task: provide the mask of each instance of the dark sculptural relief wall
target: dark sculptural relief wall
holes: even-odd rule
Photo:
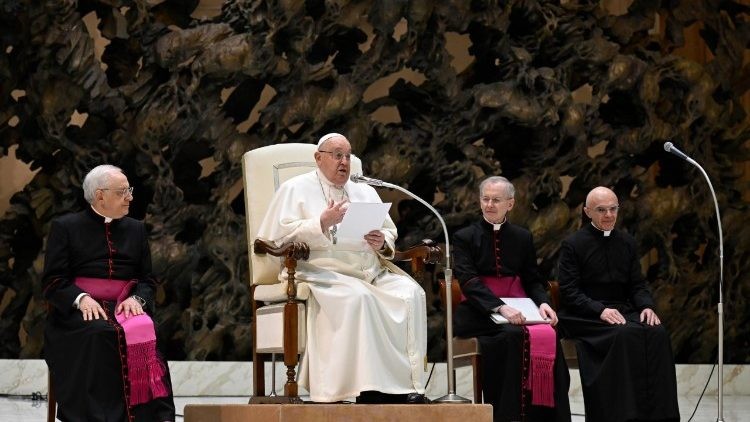
[[[718,267],[716,223],[707,187],[695,169],[662,151],[663,142],[670,139],[703,164],[717,188],[725,233],[726,361],[748,363],[750,240],[747,225],[747,179],[740,170],[748,158],[748,120],[738,98],[748,89],[750,70],[742,63],[750,42],[749,8],[740,1],[632,1],[624,14],[614,14],[595,1],[336,1],[228,1],[210,18],[191,17],[199,1],[57,0],[3,0],[0,9],[0,152],[15,147],[17,156],[38,171],[0,220],[0,358],[40,356],[45,309],[39,287],[44,244],[51,218],[84,206],[78,185],[91,166],[106,162],[122,166],[136,189],[131,215],[149,222],[154,262],[162,278],[157,319],[171,359],[249,359],[250,346],[246,248],[240,158],[243,151],[278,142],[313,142],[326,131],[345,132],[370,175],[409,187],[440,209],[453,231],[477,216],[476,183],[486,175],[501,173],[514,181],[520,193],[511,219],[532,229],[544,272],[553,278],[559,241],[578,226],[585,193],[596,185],[612,186],[621,199],[620,225],[637,235],[660,313],[671,329],[678,362],[710,362],[716,358]],[[438,223],[420,208],[402,202],[402,243],[441,235]],[[704,65],[674,55],[686,27],[697,24],[713,57]],[[430,323],[432,357],[440,355],[442,320],[433,308]],[[469,46],[463,62],[450,53],[451,45]],[[369,95],[368,87],[388,86],[387,95]],[[103,51],[96,51],[91,32],[106,40]],[[99,25],[86,27],[86,15]]]

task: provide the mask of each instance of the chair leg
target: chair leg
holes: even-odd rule
[[[284,335],[283,339],[284,345],[284,363],[287,368],[287,380],[284,389],[285,396],[298,399],[298,387],[296,379],[296,373],[295,369],[298,362],[298,307],[296,302],[286,302],[284,310]]]
[[[52,377],[50,372],[48,372],[48,409],[47,422],[55,422],[56,418],[56,400],[54,391],[52,383]]]
[[[265,396],[265,364],[266,358],[265,354],[258,353],[254,352],[253,361],[253,396]]]
[[[472,356],[471,361],[472,365],[473,377],[474,399],[474,404],[479,404],[483,403],[482,385],[481,378],[482,373],[481,370],[481,362],[479,356]]]

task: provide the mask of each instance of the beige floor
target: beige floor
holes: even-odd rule
[[[46,402],[35,402],[29,399],[24,399],[4,397],[0,397],[0,421],[29,422],[37,422],[46,420],[47,407]],[[724,420],[728,422],[750,422],[750,396],[724,396]],[[178,414],[182,414],[185,404],[198,404],[247,403],[247,397],[175,397]],[[717,401],[715,397],[704,397],[692,421],[700,422],[717,421]],[[682,421],[687,421],[692,413],[698,397],[679,397],[679,403],[682,417]],[[571,406],[574,422],[583,422],[583,403],[573,400]],[[184,419],[178,416],[178,422]]]
[[[182,413],[185,405],[190,403],[203,404],[219,404],[223,403],[240,404],[247,403],[247,396],[252,390],[251,362],[188,362],[176,361],[170,363],[178,413]],[[35,391],[47,392],[47,368],[42,360],[0,360],[0,422],[11,421],[46,421],[46,401],[14,398],[13,394],[28,397]],[[711,376],[711,365],[677,365],[679,405],[683,421],[688,421],[700,394],[708,382],[708,389],[705,396],[692,420],[704,422],[717,420],[716,372]],[[728,422],[750,422],[750,365],[726,365],[724,373],[724,420]],[[570,400],[574,422],[584,421],[580,382],[577,370],[571,369]],[[446,368],[444,364],[438,364],[427,388],[427,393],[430,398],[440,397],[447,392]],[[465,397],[473,397],[470,368],[458,368],[456,376],[456,393]],[[284,366],[278,364],[276,371],[277,391],[281,391],[284,378]],[[267,375],[271,373],[270,362],[266,369]],[[270,387],[270,378],[265,384]]]

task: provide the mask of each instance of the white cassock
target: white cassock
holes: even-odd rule
[[[311,292],[307,305],[307,344],[299,367],[299,384],[309,391],[311,400],[318,402],[339,401],[358,396],[361,391],[372,390],[393,394],[424,393],[423,377],[426,369],[426,304],[425,293],[418,283],[385,259],[392,257],[397,231],[389,216],[381,227],[390,256],[386,258],[373,250],[364,239],[357,241],[338,239],[336,244],[320,230],[320,215],[325,210],[329,197],[338,202],[347,198],[351,202],[383,202],[371,186],[347,181],[342,190],[334,186],[318,170],[291,178],[281,185],[271,203],[259,230],[258,237],[276,242],[299,241],[307,243],[311,250],[309,260],[298,262],[295,278],[300,282],[308,282]],[[283,269],[279,279],[287,280]]]

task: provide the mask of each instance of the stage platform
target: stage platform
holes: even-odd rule
[[[440,404],[418,405],[374,405],[338,404],[303,404],[299,405],[257,404],[238,405],[234,404],[189,404],[184,407],[185,422],[327,422],[331,421],[374,422],[406,421],[415,422],[455,421],[492,422],[492,406],[484,404]]]

